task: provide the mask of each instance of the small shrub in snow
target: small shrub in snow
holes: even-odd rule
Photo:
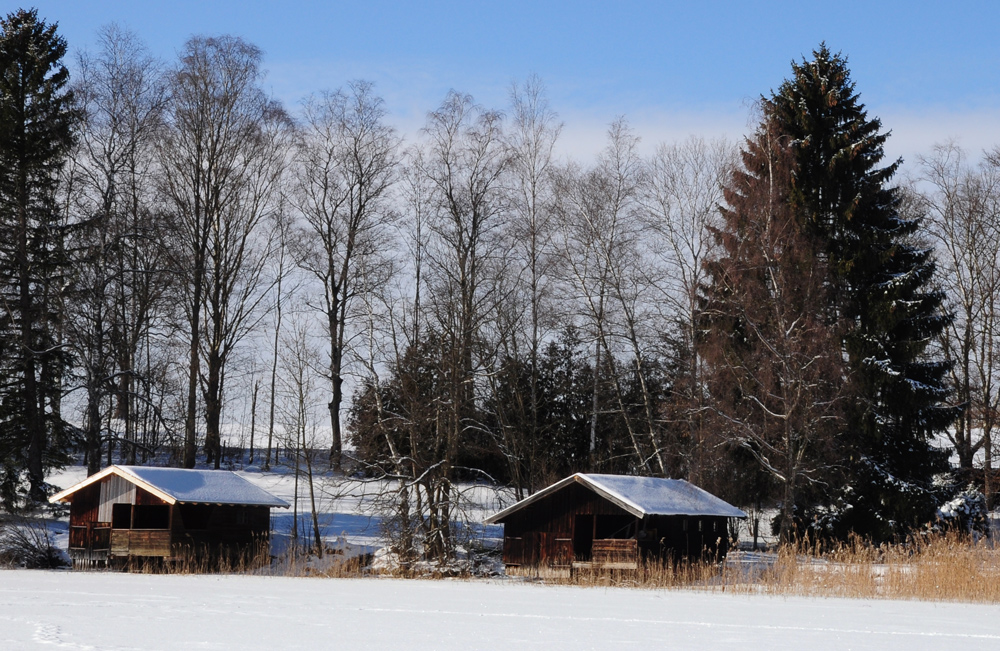
[[[938,510],[939,522],[946,528],[951,528],[970,533],[988,533],[989,523],[985,497],[974,485],[970,485],[951,500],[941,505]]]
[[[447,563],[429,560],[416,561],[405,565],[401,563],[398,555],[387,548],[382,548],[375,552],[370,568],[374,573],[429,578],[437,578],[467,576],[477,576],[481,577],[496,576],[503,573],[503,562],[496,554],[478,550],[468,551],[462,546],[456,548],[455,558]]]
[[[14,516],[9,516],[5,519],[0,519],[0,566],[19,567],[32,569],[39,568],[55,568],[68,566],[68,562],[63,552],[55,547],[53,534],[43,521]]]

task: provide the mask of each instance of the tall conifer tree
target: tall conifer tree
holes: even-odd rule
[[[793,146],[795,164],[789,202],[803,225],[824,243],[831,295],[829,322],[842,324],[843,347],[848,366],[848,411],[846,433],[852,453],[846,466],[848,487],[839,523],[842,533],[851,530],[876,539],[890,538],[933,517],[935,502],[931,485],[933,474],[947,468],[945,458],[929,444],[933,435],[949,425],[957,413],[945,404],[948,392],[943,379],[947,366],[928,355],[927,344],[943,330],[950,318],[942,308],[944,295],[930,286],[934,270],[930,249],[919,245],[920,220],[902,215],[900,191],[889,184],[901,161],[882,166],[886,137],[878,118],[869,118],[850,77],[846,59],[821,45],[811,60],[793,65],[793,75],[766,101],[764,109]]]
[[[704,291],[701,308],[703,331],[700,351],[705,360],[715,408],[725,440],[739,448],[735,457],[748,455],[779,490],[781,507],[778,520],[781,543],[793,541],[796,508],[814,499],[816,486],[826,483],[836,447],[836,432],[843,427],[843,363],[835,325],[827,322],[825,308],[828,302],[827,268],[818,254],[823,244],[798,221],[791,205],[793,147],[767,116],[741,151],[742,166],[734,171],[724,188],[723,225],[716,233],[722,254],[705,266],[712,282]]]
[[[27,478],[31,500],[44,500],[44,474],[47,467],[65,462],[64,427],[59,416],[59,379],[67,363],[58,341],[58,294],[64,286],[65,255],[62,230],[55,199],[58,175],[73,142],[72,128],[77,116],[71,92],[66,89],[69,75],[61,60],[66,52],[66,41],[56,34],[56,27],[39,20],[36,11],[18,10],[0,21],[0,290],[4,307],[0,317],[0,497],[8,508],[18,496],[22,482]]]

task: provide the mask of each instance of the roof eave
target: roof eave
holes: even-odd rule
[[[169,505],[180,504],[218,504],[218,501],[192,501],[180,500],[124,468],[116,465],[111,465],[80,482],[49,497],[50,504],[68,500],[74,493],[113,474],[117,475],[161,499]],[[275,498],[276,503],[270,502],[225,502],[226,505],[237,506],[265,506],[271,508],[290,508],[290,504],[282,500]]]
[[[278,503],[252,502],[235,502],[211,500],[207,501],[201,500],[182,500],[178,499],[175,503],[179,505],[206,505],[229,506],[255,506],[273,508],[291,508],[290,504],[287,503],[282,500]]]
[[[668,513],[650,512],[619,494],[605,487],[584,473],[576,473],[528,497],[485,519],[484,524],[496,524],[516,512],[574,482],[580,483],[637,518],[643,518],[647,516],[681,516],[696,517],[700,516],[715,517],[730,517],[744,519],[748,517],[746,513],[736,507],[732,507],[739,515],[731,513],[720,513],[716,514],[672,512]]]
[[[74,493],[102,479],[110,474],[113,474],[116,467],[112,465],[106,468],[78,483],[55,494],[49,498],[49,502],[53,504],[57,502],[64,501]]]
[[[649,513],[649,515],[658,516],[685,517],[722,517],[729,518],[746,519],[748,516],[740,510],[741,515],[738,515],[726,513],[707,513],[703,512],[699,513],[676,512],[666,513]]]
[[[177,499],[143,480],[132,473],[117,465],[111,465],[86,479],[50,497],[48,502],[53,503],[65,500],[80,490],[113,474],[123,478],[161,499],[171,505],[176,503]]]
[[[484,519],[484,524],[494,524],[504,519],[508,516],[538,501],[548,495],[575,481],[578,473],[557,482],[510,506],[491,516]]]
[[[577,474],[578,481],[614,504],[638,518],[642,518],[650,514],[637,504],[599,484],[585,474]]]

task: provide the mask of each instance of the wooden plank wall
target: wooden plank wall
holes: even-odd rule
[[[140,487],[135,487],[135,496],[133,504],[140,505],[163,505],[167,504],[165,501]]]
[[[632,517],[629,513],[585,487],[577,483],[573,483],[512,515],[504,521],[505,535],[517,536],[524,532],[533,531],[559,534],[563,537],[572,538],[575,515],[616,515]]]
[[[99,512],[100,490],[100,485],[92,484],[81,489],[73,494],[70,509],[70,525],[84,526],[88,523],[100,521],[98,516]]]
[[[74,493],[70,505],[70,533],[69,548],[85,549],[93,547],[95,542],[93,532],[95,525],[99,522],[98,518],[100,497],[100,486],[96,484],[91,484]],[[106,543],[101,536],[99,543]]]
[[[171,539],[169,530],[112,530],[111,537],[111,556],[134,556],[167,557],[171,556]]]
[[[505,564],[520,566],[570,567],[575,559],[573,539],[576,516],[585,515],[611,517],[617,522],[634,522],[634,516],[580,484],[573,483],[512,515],[504,521],[505,539],[503,556]],[[594,526],[591,518],[589,526]]]
[[[593,543],[592,560],[593,566],[605,569],[638,569],[639,557],[638,542],[634,539],[595,539]]]
[[[136,485],[126,479],[115,474],[111,474],[100,481],[100,501],[98,521],[108,522],[112,521],[112,508],[114,504],[120,503],[135,504]]]

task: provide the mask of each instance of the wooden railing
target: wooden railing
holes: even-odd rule
[[[106,550],[110,548],[111,535],[111,522],[90,522],[83,525],[74,525],[70,527],[70,536],[69,545],[70,549],[102,550]]]
[[[592,550],[592,567],[607,569],[638,569],[639,554],[637,541],[633,539],[594,539]]]
[[[171,557],[171,531],[167,529],[152,529],[134,530],[116,529],[111,531],[111,556],[136,556]]]

